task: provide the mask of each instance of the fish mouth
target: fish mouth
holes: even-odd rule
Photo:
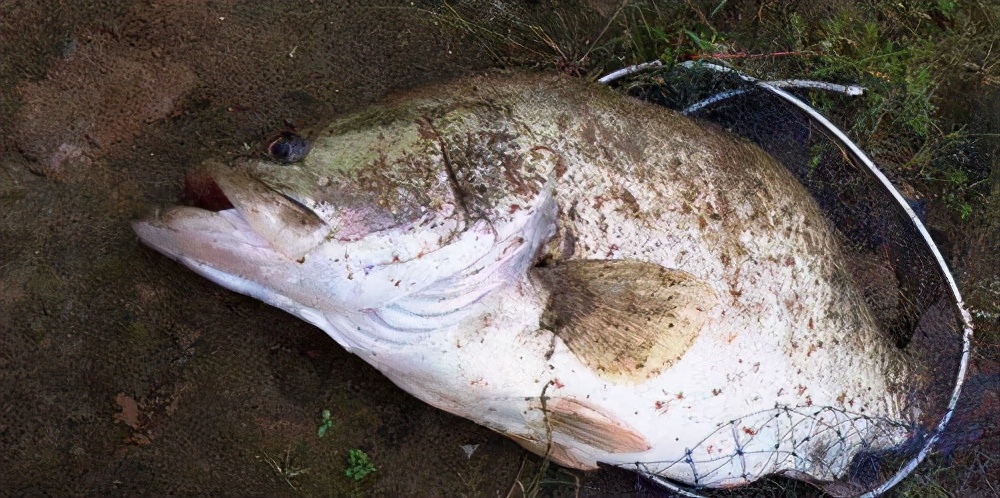
[[[175,260],[201,276],[227,289],[248,296],[285,311],[322,329],[344,347],[351,351],[351,343],[331,325],[322,310],[336,309],[336,297],[324,280],[305,276],[320,273],[304,264],[304,260],[294,261],[275,249],[271,242],[260,235],[238,208],[229,201],[234,206],[215,211],[205,207],[187,206],[174,206],[158,212],[146,219],[133,222],[132,226],[139,238],[149,247]]]
[[[131,226],[143,243],[223,287],[252,297],[287,311],[317,325],[324,325],[317,312],[332,305],[323,297],[330,295],[325,282],[311,276],[317,274],[314,260],[305,265],[305,255],[321,243],[328,232],[325,223],[300,203],[268,187],[241,170],[214,163],[207,163],[205,168],[187,178],[180,204],[159,209],[144,219],[134,221]]]
[[[274,190],[242,170],[210,161],[200,170],[186,177],[179,205],[166,208],[147,219],[133,223],[133,227],[143,242],[160,252],[176,259],[184,257],[219,265],[235,257],[246,257],[252,252],[271,251],[268,257],[273,265],[276,260],[294,261],[301,259],[323,241],[330,231],[327,224],[303,204],[286,194]]]
[[[226,195],[222,188],[208,171],[201,170],[185,175],[182,192],[179,200],[181,204],[215,212],[231,209],[235,207]]]

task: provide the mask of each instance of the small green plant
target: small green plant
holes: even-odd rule
[[[359,449],[350,449],[348,455],[348,464],[346,470],[346,475],[350,478],[356,481],[360,481],[370,474],[376,471],[376,468],[371,461],[369,456],[363,451]]]
[[[320,438],[324,437],[328,430],[329,430],[333,427],[334,423],[331,417],[331,412],[327,409],[322,410],[322,419],[320,424],[317,430],[317,436]]]

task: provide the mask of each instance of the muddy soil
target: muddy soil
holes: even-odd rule
[[[518,477],[537,469],[539,462],[503,436],[430,407],[402,392],[361,360],[343,351],[319,330],[269,306],[218,287],[140,244],[128,224],[154,204],[174,202],[183,191],[184,177],[206,158],[224,159],[258,151],[286,126],[308,127],[367,106],[393,92],[493,66],[495,54],[467,32],[447,28],[434,14],[443,5],[436,1],[242,2],[12,0],[0,3],[0,495],[106,495],[110,494],[507,496]],[[546,478],[568,484],[548,487],[553,494],[572,494],[578,481],[581,495],[662,495],[630,473],[610,469],[588,474],[551,471]],[[983,282],[996,270],[993,231],[960,236],[962,263]],[[345,475],[348,450],[365,450],[378,470],[358,483]],[[330,410],[332,424],[322,438],[316,436],[323,410]],[[609,14],[608,1],[587,4],[599,15]],[[487,17],[497,3],[484,1],[479,13]],[[462,446],[477,445],[470,458]]]

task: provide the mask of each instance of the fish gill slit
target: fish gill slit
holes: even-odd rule
[[[426,123],[438,145],[442,155],[442,159],[457,202],[463,213],[467,224],[471,218],[470,211],[467,202],[465,190],[461,188],[457,175],[451,161],[445,142],[443,138],[429,117],[425,116],[420,118]]]

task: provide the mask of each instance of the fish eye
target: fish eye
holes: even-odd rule
[[[305,158],[309,150],[309,144],[305,139],[295,133],[285,131],[279,137],[270,143],[267,149],[268,155],[279,162],[286,163],[292,163],[300,161]]]

